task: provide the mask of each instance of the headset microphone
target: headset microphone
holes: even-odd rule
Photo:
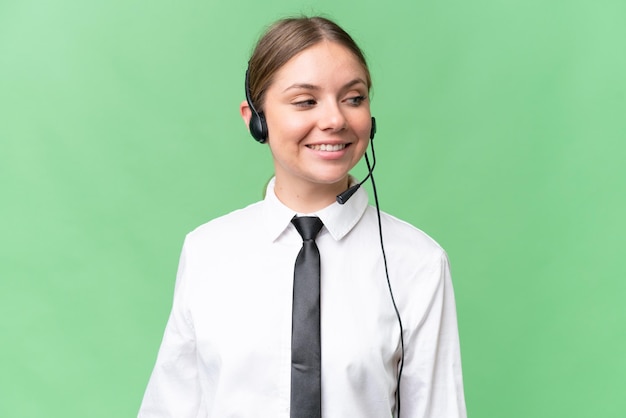
[[[368,160],[367,153],[365,156],[367,162],[368,170],[368,174],[365,179],[340,194],[336,198],[337,202],[342,205],[346,203],[350,198],[360,187],[363,184],[372,176],[372,173],[376,163],[373,140],[376,132],[376,122],[374,116],[371,119],[372,127],[371,125],[370,137],[372,152],[373,159],[373,163],[371,167]]]

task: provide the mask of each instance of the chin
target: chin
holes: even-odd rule
[[[348,173],[344,173],[340,175],[328,175],[322,176],[318,175],[312,178],[311,180],[316,183],[326,185],[334,185],[340,183],[345,182],[348,176]]]

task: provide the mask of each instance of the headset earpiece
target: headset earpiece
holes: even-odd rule
[[[371,117],[371,125],[370,140],[373,140],[376,133],[376,121],[374,117]]]
[[[246,100],[251,111],[251,117],[249,123],[249,130],[254,139],[260,143],[265,143],[268,137],[268,133],[267,124],[263,112],[258,112],[252,102],[249,85],[249,70],[247,68],[245,78],[245,90]]]
[[[267,130],[267,124],[263,112],[258,113],[255,109],[251,107],[252,111],[252,115],[250,120],[249,127],[250,132],[254,139],[261,143],[265,143],[268,137]]]

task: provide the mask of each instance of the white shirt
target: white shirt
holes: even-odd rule
[[[265,200],[206,223],[187,235],[183,248],[175,289],[173,306],[156,363],[138,417],[206,418],[288,418],[290,397],[290,361],[292,285],[295,260],[303,240],[290,222],[296,213],[282,204],[275,195],[273,179],[268,186]],[[321,264],[322,417],[327,418],[380,418],[395,415],[395,396],[400,355],[399,326],[391,301],[384,270],[375,208],[369,206],[366,192],[361,188],[344,206],[335,203],[311,215],[319,216],[324,225],[316,240],[320,252]],[[405,362],[401,385],[401,418],[459,418],[466,417],[454,296],[446,253],[431,238],[416,228],[382,212],[383,233],[391,283],[403,324],[405,348]]]

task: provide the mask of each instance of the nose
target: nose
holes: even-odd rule
[[[333,132],[338,132],[346,128],[347,124],[347,120],[343,112],[338,103],[332,102],[323,107],[322,112],[320,116],[319,122],[319,126],[321,130]]]

